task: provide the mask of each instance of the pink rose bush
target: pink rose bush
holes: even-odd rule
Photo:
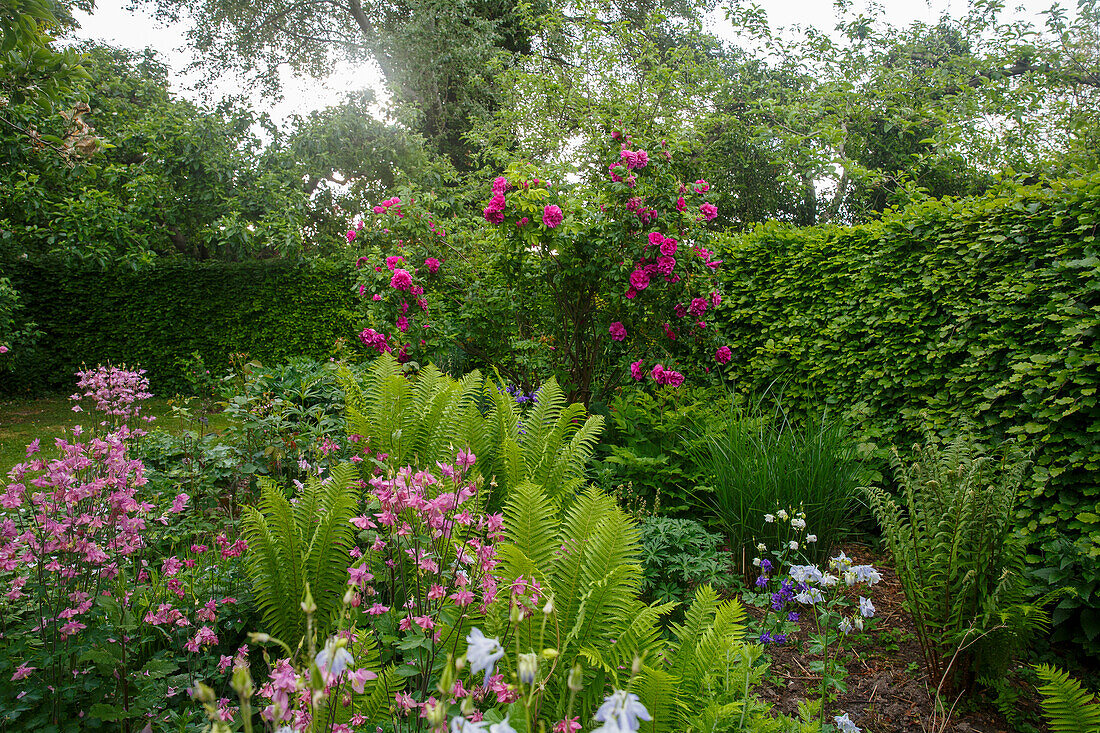
[[[369,253],[359,257],[356,263],[358,274],[357,291],[363,303],[367,319],[357,338],[367,348],[378,353],[395,352],[402,362],[415,357],[424,361],[437,345],[439,326],[430,306],[429,291],[439,282],[444,261],[440,249],[447,246],[447,227],[413,194],[404,192],[374,206],[365,221],[358,242],[371,245]]]
[[[683,179],[675,166],[677,150],[666,141],[641,141],[618,129],[605,143],[599,170],[607,172],[586,183],[556,188],[530,163],[513,163],[491,182],[479,207],[486,231],[484,245],[498,271],[470,273],[469,292],[492,292],[503,306],[496,323],[516,323],[513,330],[464,328],[474,332],[453,344],[483,359],[530,360],[542,378],[553,372],[575,388],[574,398],[590,396],[594,376],[616,368],[624,379],[631,364],[641,359],[650,373],[654,364],[705,364],[714,352],[715,328],[708,328],[720,301],[717,270],[721,263],[713,253],[707,224],[717,217],[717,207],[707,199],[711,188],[704,180]],[[378,353],[423,354],[418,326],[431,324],[423,291],[439,273],[440,254],[449,244],[439,233],[441,226],[415,195],[407,192],[379,205],[357,242],[379,231],[400,250],[359,269],[363,298],[369,315],[359,340]],[[545,304],[519,315],[507,310],[509,304],[537,302]],[[689,368],[668,369],[679,376],[657,386],[677,386]],[[512,378],[530,381],[521,366]],[[474,303],[460,306],[481,315]],[[485,345],[485,339],[498,339],[501,344]],[[476,283],[484,278],[488,283],[483,290]],[[522,342],[521,351],[509,346]]]

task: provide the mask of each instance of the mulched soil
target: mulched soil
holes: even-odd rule
[[[847,664],[847,691],[829,705],[827,720],[844,711],[866,733],[937,733],[950,731],[990,733],[1015,730],[989,700],[961,701],[945,724],[942,713],[934,717],[935,682],[929,683],[924,672],[923,658],[896,574],[883,558],[864,546],[850,544],[840,548],[857,564],[872,564],[882,575],[882,582],[874,586],[872,598],[878,620],[874,628],[848,648],[852,654]],[[813,627],[809,614],[804,613],[798,629],[787,644],[766,646],[771,666],[764,683],[757,691],[761,699],[774,705],[777,710],[797,717],[798,702],[816,699],[820,693],[820,678],[807,670],[807,662],[815,657],[802,647]],[[1028,730],[1045,730],[1033,692],[1021,690],[1023,696],[1021,718],[1030,724]],[[747,605],[750,614],[757,618],[763,617],[765,609]]]

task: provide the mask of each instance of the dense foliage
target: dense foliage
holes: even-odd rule
[[[731,369],[741,389],[761,391],[777,379],[785,382],[784,402],[791,411],[806,412],[825,400],[850,411],[867,454],[885,466],[891,445],[903,448],[921,439],[922,428],[947,437],[961,422],[972,422],[979,438],[992,444],[1014,435],[1034,454],[1019,519],[1049,557],[1062,558],[1059,569],[1047,573],[1052,586],[1073,585],[1079,593],[1062,601],[1054,622],[1065,622],[1079,605],[1082,639],[1100,639],[1095,566],[1100,550],[1100,517],[1095,472],[1100,458],[1096,336],[1100,264],[1096,245],[1100,178],[1092,177],[1014,188],[973,200],[930,201],[886,214],[880,222],[852,228],[794,229],[770,224],[743,238],[728,240],[725,262],[728,316],[724,330],[735,351]]]
[[[282,262],[211,263],[180,262],[161,264],[137,271],[47,267],[26,263],[12,269],[13,281],[28,314],[44,334],[35,346],[0,356],[10,360],[14,378],[3,385],[12,391],[62,387],[83,361],[97,361],[138,364],[150,370],[154,390],[163,393],[191,393],[184,361],[197,351],[218,374],[228,366],[230,355],[243,353],[265,362],[277,362],[296,355],[330,356],[352,340],[356,320],[352,309],[350,269],[335,265]]]

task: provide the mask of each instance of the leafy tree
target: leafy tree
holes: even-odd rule
[[[0,201],[0,258],[50,255],[106,266],[114,261],[136,266],[157,256],[239,259],[246,256],[296,255],[302,252],[302,225],[308,201],[300,186],[285,171],[267,165],[253,125],[266,124],[271,134],[275,131],[264,119],[228,102],[208,113],[170,93],[166,69],[151,52],[138,53],[96,46],[86,51],[83,62],[91,79],[77,92],[86,95],[88,113],[108,145],[103,152],[66,168],[35,154],[14,133],[0,138],[4,184],[10,194]],[[31,115],[33,111],[13,106],[12,113]]]
[[[376,63],[385,77],[395,105],[404,112],[410,127],[430,139],[461,168],[471,164],[462,136],[468,119],[493,106],[496,89],[492,70],[511,56],[529,52],[529,34],[524,20],[525,6],[499,0],[396,0],[389,2],[330,3],[319,0],[201,0],[197,3],[174,0],[145,0],[154,5],[161,20],[178,23],[185,14],[196,21],[187,39],[200,56],[200,62],[214,77],[228,70],[252,79],[270,93],[278,90],[278,68],[285,64],[297,72],[319,77],[331,71],[338,60]]]

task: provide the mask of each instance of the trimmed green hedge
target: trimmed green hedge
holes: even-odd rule
[[[24,394],[71,389],[80,364],[123,363],[147,368],[154,394],[186,393],[189,388],[176,361],[198,351],[210,367],[224,368],[231,353],[243,352],[265,363],[279,363],[293,356],[328,357],[341,336],[354,349],[357,322],[351,267],[337,264],[257,261],[244,263],[169,262],[136,271],[116,270],[107,271],[60,269],[22,262],[6,270],[25,307],[25,314],[45,335],[32,350],[10,353],[13,371],[6,391]]]
[[[850,228],[830,227],[798,229],[772,224],[726,241],[724,328],[735,355],[730,365],[739,392],[762,392],[775,380],[784,385],[783,402],[797,410],[816,409],[825,401],[854,414],[868,453],[884,465],[891,446],[910,446],[928,428],[945,437],[971,423],[979,436],[991,442],[1018,435],[1033,452],[1034,468],[1021,524],[1034,533],[1045,556],[1031,559],[1049,567],[1042,578],[1056,587],[1073,585],[1081,596],[1065,600],[1055,614],[1055,621],[1077,620],[1086,639],[1100,646],[1100,425],[1097,335],[1100,328],[1100,175],[1085,179],[1049,183],[976,199],[931,201],[885,215],[881,222]]]

